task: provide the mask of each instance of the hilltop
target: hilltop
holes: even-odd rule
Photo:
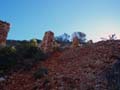
[[[40,62],[39,62],[33,66],[31,70],[27,71],[19,71],[15,72],[10,76],[9,76],[8,80],[1,84],[1,87],[3,87],[3,90],[13,90],[118,90],[118,85],[120,84],[116,81],[114,80],[119,80],[119,77],[114,78],[113,78],[116,74],[119,76],[119,68],[117,68],[116,64],[119,65],[120,49],[120,41],[118,40],[109,40],[107,41],[101,41],[93,44],[89,44],[81,47],[73,48],[68,48],[62,51],[57,51],[52,54],[51,55],[47,60]],[[41,78],[36,80],[34,77],[34,73],[41,67],[44,67],[48,70],[48,74]]]

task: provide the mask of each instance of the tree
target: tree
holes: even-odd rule
[[[113,40],[117,39],[116,34],[113,34],[109,35],[109,40]]]
[[[69,35],[66,33],[63,34],[59,36],[55,37],[55,40],[58,42],[65,42],[65,43],[69,42],[70,35]]]
[[[101,41],[112,40],[116,40],[117,38],[116,34],[111,34],[106,38],[103,37],[99,38],[103,40]]]
[[[85,43],[86,39],[86,34],[82,32],[74,32],[72,35],[72,41],[76,36],[79,40],[79,43]]]

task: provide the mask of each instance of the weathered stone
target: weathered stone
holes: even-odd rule
[[[40,46],[41,49],[46,53],[53,52],[54,42],[54,33],[50,31],[46,32],[45,33],[45,34],[43,38],[43,40]]]
[[[9,31],[10,27],[10,24],[6,22],[0,20],[0,46],[6,46],[6,41],[7,35]]]
[[[72,47],[78,47],[79,45],[79,41],[78,37],[75,37],[73,38]]]

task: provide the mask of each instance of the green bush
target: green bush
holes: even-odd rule
[[[26,44],[22,44],[18,46],[17,47],[17,53],[19,58],[26,59],[31,58],[37,60],[41,60],[45,59],[46,55],[37,47],[33,45],[35,44],[31,43],[24,43]]]
[[[15,60],[17,59],[16,56],[16,49],[13,47],[4,47],[0,49],[0,70],[3,69],[7,69],[15,65],[17,61]]]
[[[31,42],[25,42],[27,43],[18,44],[20,45],[16,46],[17,51],[15,52],[17,52],[17,56],[18,60],[17,59],[18,65],[16,66],[20,66],[18,67],[26,70],[27,70],[28,66],[29,67],[28,71],[31,67],[32,68],[33,65],[39,61],[43,60],[47,57],[46,56],[38,47],[34,46],[34,44],[29,43]]]
[[[19,67],[19,69],[23,69],[29,67],[29,69],[32,68],[33,65],[37,62],[41,60],[43,60],[47,57],[46,56],[36,45],[37,44],[33,44],[33,42],[26,42],[16,45],[16,47],[11,46],[7,47],[9,46],[1,48],[0,49],[0,71],[2,72],[6,70],[7,70],[7,71],[11,69],[12,70],[17,70]]]
[[[37,40],[35,39],[31,39],[30,42],[32,45],[37,47],[38,45]]]

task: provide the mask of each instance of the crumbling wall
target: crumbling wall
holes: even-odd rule
[[[6,41],[8,33],[10,28],[10,24],[6,22],[0,20],[0,46],[6,46]]]
[[[41,44],[40,47],[45,53],[48,53],[53,51],[54,43],[54,33],[50,31],[47,32],[46,31]]]
[[[78,37],[74,37],[72,43],[72,47],[74,47],[74,48],[79,46],[79,41]]]

